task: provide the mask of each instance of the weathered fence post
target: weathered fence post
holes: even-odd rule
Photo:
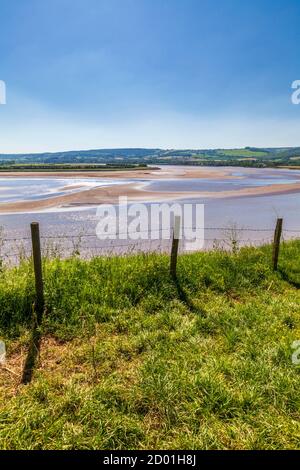
[[[278,217],[274,234],[273,253],[273,267],[274,271],[276,271],[278,266],[278,261],[280,246],[280,242],[281,238],[282,230],[283,219]]]
[[[172,242],[171,256],[170,269],[171,276],[176,279],[176,273],[177,261],[179,242],[180,234],[180,230],[181,220],[180,216],[175,216],[174,221],[173,237]]]
[[[37,318],[40,319],[43,313],[44,307],[44,291],[43,287],[42,264],[41,253],[40,240],[39,225],[36,221],[31,224],[32,253],[33,260],[35,277],[36,297],[35,310],[37,314]]]

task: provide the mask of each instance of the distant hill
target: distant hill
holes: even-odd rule
[[[82,163],[111,164],[135,164],[139,163],[148,164],[173,164],[221,166],[227,165],[242,166],[265,167],[288,166],[300,166],[300,147],[282,148],[266,148],[247,147],[243,148],[223,149],[171,149],[165,150],[157,148],[130,148],[108,149],[99,149],[48,153],[28,154],[0,154],[0,164],[29,163],[39,163],[58,164],[71,163],[75,164]]]
[[[101,160],[134,158],[136,159],[145,157],[149,155],[154,155],[161,151],[158,149],[130,148],[122,148],[118,149],[98,149],[74,151],[37,153],[25,154],[0,154],[0,161],[14,160],[20,162],[20,161],[49,163],[58,162],[66,163],[81,162],[88,162],[95,163],[103,161]]]

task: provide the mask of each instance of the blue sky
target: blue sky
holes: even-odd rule
[[[291,103],[291,83],[300,78],[299,29],[300,1],[294,0],[180,0],[0,0],[1,27],[0,32],[0,79],[7,83],[7,104],[0,107],[0,152],[30,152],[112,147],[205,148],[250,146],[300,146],[300,107]]]

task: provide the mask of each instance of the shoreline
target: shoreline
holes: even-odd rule
[[[61,178],[66,179],[70,178],[75,179],[89,178],[110,179],[147,179],[145,180],[159,179],[162,177],[167,177],[171,179],[182,178],[204,178],[213,179],[217,177],[220,178],[233,178],[230,174],[232,170],[232,167],[222,167],[222,169],[215,167],[198,167],[168,166],[162,167],[162,166],[155,169],[128,170],[98,171],[61,171],[57,172],[53,171],[49,171],[45,172],[41,171],[15,172],[0,172],[0,178],[53,178]]]
[[[70,178],[97,178],[112,180],[144,179],[144,182],[138,181],[130,183],[98,187],[63,195],[50,197],[46,199],[0,203],[0,214],[27,213],[52,209],[63,209],[84,207],[85,208],[94,207],[101,204],[117,204],[119,196],[127,196],[130,202],[154,202],[175,200],[209,198],[214,199],[274,195],[294,193],[300,193],[300,181],[290,184],[274,184],[267,186],[260,186],[219,192],[179,191],[162,192],[147,190],[148,182],[159,179],[183,179],[200,178],[211,179],[218,178],[222,179],[233,178],[238,180],[240,176],[232,176],[232,168],[200,167],[167,167],[154,170],[115,171],[100,175],[99,172],[77,173],[72,172],[60,173],[26,173],[26,177],[61,177],[65,179]],[[9,174],[0,172],[0,178],[8,178],[25,177],[23,172],[21,176],[15,172]]]

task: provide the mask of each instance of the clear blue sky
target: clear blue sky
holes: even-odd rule
[[[115,147],[137,147],[192,148],[254,146],[275,146],[300,145],[300,106],[291,105],[291,83],[300,77],[300,27],[300,0],[25,0],[0,0],[0,79],[7,83],[7,104],[0,107],[0,152],[20,152]]]

